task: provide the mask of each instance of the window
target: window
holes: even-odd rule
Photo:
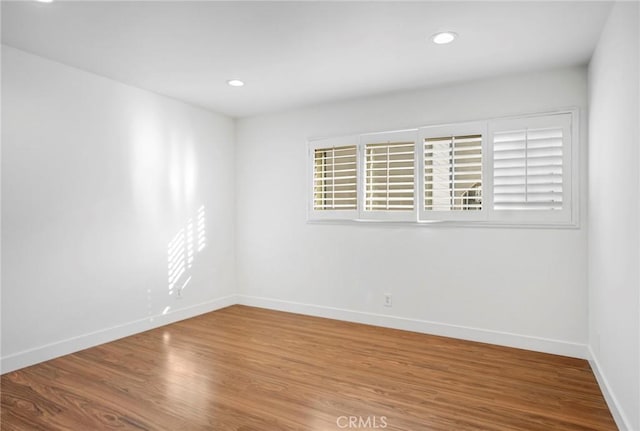
[[[392,132],[362,136],[361,140],[364,150],[365,167],[364,188],[364,210],[361,214],[363,218],[394,220],[414,220],[416,212],[415,194],[415,148],[416,130],[408,131]]]
[[[312,177],[313,187],[313,196],[310,208],[311,215],[316,218],[328,218],[345,219],[357,218],[358,210],[358,137],[351,137],[317,141],[311,144],[310,150],[313,161]]]
[[[437,126],[316,141],[309,143],[313,188],[310,209],[310,219],[405,221],[415,222],[440,221],[457,221],[502,224],[571,225],[577,222],[576,185],[577,148],[573,144],[577,111]]]
[[[571,156],[571,114],[559,114],[539,117],[494,121],[491,125],[491,135],[493,154],[493,203],[492,207],[496,219],[506,220],[548,222],[566,222],[572,219],[571,194],[572,173]]]
[[[315,149],[314,154],[314,210],[357,210],[357,170],[356,159],[357,149],[356,145]]]
[[[428,127],[420,130],[420,136],[423,147],[422,159],[423,163],[423,174],[422,181],[423,189],[420,219],[429,220],[461,220],[482,218],[483,200],[483,145],[486,126],[482,122],[447,126]]]

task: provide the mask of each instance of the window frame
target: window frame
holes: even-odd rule
[[[478,121],[472,122],[421,127],[418,132],[418,138],[420,149],[418,156],[418,160],[420,177],[417,183],[420,203],[418,213],[418,222],[463,221],[487,221],[487,214],[485,201],[487,160],[486,154],[487,138],[487,122]],[[482,160],[481,165],[482,187],[482,209],[478,211],[471,211],[457,210],[445,211],[425,210],[425,159],[424,154],[425,140],[429,138],[470,135],[477,135],[481,135],[481,156]]]
[[[371,220],[397,222],[416,221],[417,213],[417,200],[418,196],[415,188],[415,184],[418,166],[416,161],[417,141],[417,133],[418,129],[407,129],[394,131],[364,134],[360,135],[360,169],[359,202],[358,206],[359,210],[359,218],[362,220]],[[414,184],[413,207],[412,211],[388,210],[382,210],[376,211],[366,210],[366,189],[367,185],[366,176],[366,149],[367,145],[384,143],[385,139],[387,143],[398,142],[413,142],[414,148]]]
[[[400,130],[352,134],[346,136],[308,140],[308,164],[307,221],[312,222],[327,222],[350,223],[377,222],[421,226],[534,228],[578,228],[580,211],[580,182],[581,178],[580,157],[581,150],[580,135],[580,109],[576,107],[536,113],[498,117],[482,120],[432,125]],[[563,182],[563,210],[494,210],[494,160],[493,141],[495,133],[518,124],[530,128],[553,125],[563,122]],[[433,211],[424,209],[424,139],[428,137],[440,137],[467,134],[482,134],[482,209],[478,211]],[[388,141],[414,141],[414,207],[412,211],[365,211],[366,187],[366,143],[381,143],[384,138]],[[356,144],[356,176],[357,210],[314,210],[314,149],[335,147]]]
[[[308,218],[312,220],[354,220],[359,217],[360,199],[360,173],[361,169],[360,154],[359,135],[346,136],[311,140],[308,143],[308,180],[311,187],[308,197],[308,207],[307,205]],[[350,209],[342,210],[338,209],[322,210],[316,209],[314,204],[315,200],[315,190],[314,186],[315,172],[315,151],[319,149],[328,149],[346,146],[356,146],[356,209]]]

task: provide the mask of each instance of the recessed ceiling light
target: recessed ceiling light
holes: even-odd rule
[[[457,38],[457,34],[453,32],[441,32],[434,34],[431,38],[432,41],[437,44],[446,44],[450,43]]]
[[[228,80],[227,83],[229,86],[238,87],[244,86],[244,82],[240,80],[236,79],[231,79],[233,80]]]
[[[51,3],[54,1],[52,0],[36,0],[37,2],[44,3]]]

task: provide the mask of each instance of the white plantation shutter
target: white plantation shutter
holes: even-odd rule
[[[496,133],[494,137],[494,209],[500,210],[507,209],[530,210],[553,210],[562,209],[563,199],[563,138],[562,129],[557,129],[553,129],[511,131]]]
[[[416,193],[415,189],[416,147],[416,130],[369,135],[362,138],[364,149],[364,193],[363,218],[370,218],[398,220],[415,220],[416,207],[415,202]]]
[[[477,122],[445,126],[433,126],[420,129],[420,139],[422,143],[421,160],[422,175],[421,179],[421,195],[420,220],[481,220],[485,214],[480,214],[483,208],[483,149],[484,141],[483,137],[486,133],[486,123]]]
[[[413,142],[395,142],[387,144],[371,144],[366,146],[366,192],[365,209],[369,211],[382,210],[414,210],[414,164],[415,150]]]
[[[319,148],[314,150],[314,201],[313,205],[315,210],[357,210],[357,145],[327,148]]]
[[[571,114],[559,114],[549,116],[497,121],[492,124],[492,135],[493,189],[492,198],[494,212],[505,213],[508,217],[519,219],[558,221],[566,220],[571,214]]]
[[[358,137],[347,137],[317,141],[310,143],[310,156],[312,164],[311,169],[313,189],[310,206],[310,217],[315,218],[348,219],[357,218],[358,210]]]
[[[440,211],[463,210],[480,210],[482,206],[482,135],[470,135],[468,136],[456,136],[425,139],[424,148],[425,176],[424,174],[425,194],[424,204],[426,210]]]

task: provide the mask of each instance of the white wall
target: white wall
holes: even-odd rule
[[[640,241],[640,179],[638,171],[640,164],[639,58],[638,3],[616,4],[605,27],[589,68],[589,229],[588,275],[590,295],[589,324],[589,338],[594,358],[594,367],[621,429],[640,430]]]
[[[218,307],[235,291],[234,260],[234,123],[231,119],[3,46],[2,83],[2,360],[3,372]],[[205,211],[206,247],[195,255],[192,268],[181,278],[192,277],[181,298],[169,294],[167,244],[202,205]]]
[[[546,72],[484,80],[444,88],[428,89],[327,105],[240,120],[237,127],[237,220],[238,284],[245,303],[382,324],[585,357],[587,337],[586,229],[456,228],[374,225],[370,224],[350,225],[307,224],[306,219],[307,190],[307,138],[388,130],[425,125],[546,111],[577,106],[584,120],[587,93],[586,68],[578,67]],[[393,308],[383,308],[383,293],[393,293]],[[581,147],[586,146],[585,124],[582,120]],[[586,166],[582,159],[581,176],[584,183]]]

